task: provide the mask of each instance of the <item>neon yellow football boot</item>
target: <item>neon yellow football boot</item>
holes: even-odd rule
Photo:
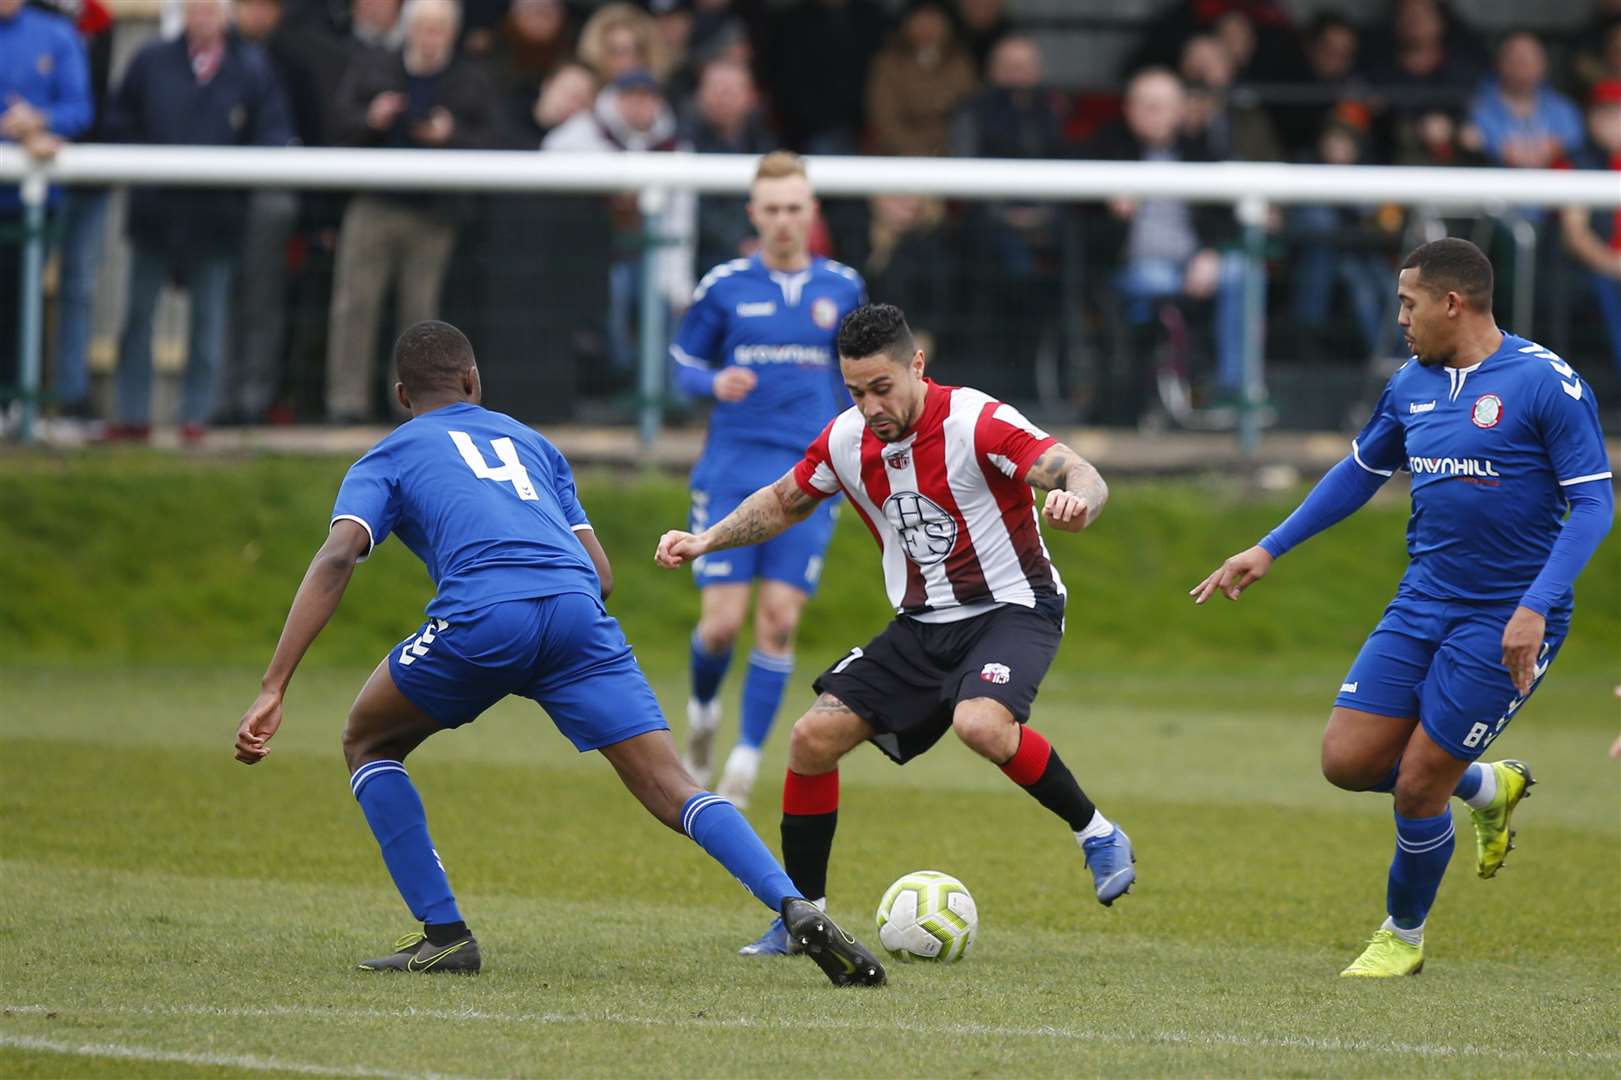
[[[1412,946],[1401,940],[1391,929],[1380,929],[1374,933],[1362,954],[1350,965],[1340,973],[1342,977],[1394,977],[1420,974],[1423,966],[1422,946]]]
[[[1502,867],[1509,851],[1513,850],[1515,832],[1509,828],[1510,816],[1520,801],[1529,796],[1529,789],[1536,783],[1528,766],[1520,760],[1507,759],[1487,765],[1495,774],[1496,792],[1492,802],[1483,810],[1470,809],[1477,842],[1477,875],[1483,879],[1491,878]]]

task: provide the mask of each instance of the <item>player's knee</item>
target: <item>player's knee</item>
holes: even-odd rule
[[[811,713],[799,719],[792,728],[789,747],[790,765],[795,771],[814,775],[835,768],[840,756],[837,740],[832,733],[825,730],[814,719]]]
[[[1441,813],[1446,809],[1455,783],[1448,783],[1438,772],[1415,765],[1405,764],[1397,778],[1393,793],[1395,813],[1404,817],[1430,817]]]
[[[799,612],[785,607],[762,606],[757,613],[756,626],[756,641],[758,646],[774,654],[783,655],[791,648],[797,628]]]
[[[719,615],[714,614],[703,616],[698,625],[696,635],[701,646],[710,653],[719,653],[731,650],[741,630],[742,616],[728,613]]]
[[[962,742],[977,753],[995,760],[1004,760],[1013,752],[1006,747],[1012,739],[1012,731],[1015,723],[1005,710],[988,703],[983,707],[977,707],[973,701],[960,704],[953,716],[952,729]]]

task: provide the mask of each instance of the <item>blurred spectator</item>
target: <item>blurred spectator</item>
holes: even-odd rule
[[[936,344],[946,332],[952,311],[952,270],[957,264],[944,228],[945,208],[942,200],[909,195],[884,195],[870,199],[870,224],[867,255],[861,266],[870,296],[903,308],[915,332],[928,335]]]
[[[587,67],[577,62],[567,62],[558,68],[543,84],[531,112],[532,125],[541,133],[533,145],[538,146],[544,141],[545,136],[575,115],[590,110],[595,101],[599,90],[595,74]]]
[[[326,406],[329,419],[340,423],[370,419],[377,357],[377,329],[385,294],[397,277],[396,314],[400,329],[437,316],[442,280],[469,202],[464,196],[407,192],[357,195],[345,210],[338,243],[328,345]],[[405,28],[405,46],[399,54],[370,50],[358,54],[339,92],[336,112],[338,140],[349,145],[395,148],[483,148],[500,143],[498,95],[480,67],[455,55],[459,7],[453,0],[408,0],[400,16]]]
[[[1472,54],[1457,44],[1457,34],[1449,34],[1448,16],[1435,0],[1399,0],[1390,40],[1369,51],[1368,78],[1383,107],[1380,142],[1387,157],[1411,157],[1415,147],[1440,148],[1441,116],[1454,123],[1478,84],[1483,71]]]
[[[401,15],[401,0],[353,0],[348,35],[353,41],[365,47],[392,50],[401,47],[406,32]]]
[[[190,327],[181,411],[182,435],[189,440],[200,437],[213,412],[220,353],[223,347],[232,274],[241,249],[247,204],[244,191],[134,188],[130,193],[127,228],[131,244],[126,319],[120,342],[118,369],[118,418],[107,434],[113,438],[145,438],[150,426],[153,321],[160,293],[166,281],[178,281],[190,295]],[[182,38],[146,45],[132,61],[112,101],[106,131],[109,140],[133,143],[223,146],[286,146],[293,136],[284,97],[268,58],[259,47],[227,33],[231,0],[202,0],[186,5]]]
[[[752,75],[744,65],[719,60],[703,67],[695,98],[687,116],[683,117],[681,142],[694,152],[762,155],[775,148],[775,139],[766,131],[758,110],[758,98]],[[746,195],[703,194],[697,205],[696,267],[712,267],[730,259],[749,256],[757,244],[756,235],[748,220]]]
[[[529,149],[537,145],[545,132],[535,114],[542,86],[561,67],[572,60],[574,37],[569,11],[562,0],[512,0],[510,10],[495,32],[489,64],[491,73],[502,95],[509,130],[516,144]]]
[[[1218,250],[1235,237],[1235,227],[1229,206],[1195,206],[1173,199],[1139,199],[1123,194],[1110,200],[1098,233],[1098,252],[1115,254],[1115,286],[1125,302],[1127,320],[1143,326],[1153,320],[1158,301],[1181,298],[1215,301],[1216,386],[1219,392],[1229,395],[1237,393],[1242,378],[1243,292],[1244,264],[1242,254]],[[1083,156],[1108,160],[1177,161],[1209,160],[1204,150],[1181,135],[1186,103],[1180,80],[1166,69],[1152,68],[1134,75],[1126,89],[1123,122],[1104,130],[1087,148]]]
[[[971,351],[1004,349],[1011,364],[1027,371],[1056,299],[1056,279],[1060,237],[1060,210],[1054,204],[998,200],[974,203],[963,212],[969,265],[983,269],[970,283],[964,302]],[[988,59],[988,86],[976,93],[958,112],[952,124],[950,149],[953,156],[1016,159],[1054,159],[1068,156],[1056,100],[1044,86],[1042,56],[1034,39],[1014,34],[999,41]]]
[[[1572,79],[1569,88],[1575,92],[1580,100],[1589,100],[1599,83],[1621,79],[1621,0],[1598,0],[1592,19],[1576,33],[1571,43],[1572,56],[1566,74]]]
[[[1316,153],[1318,136],[1333,116],[1338,103],[1348,97],[1364,97],[1358,77],[1359,31],[1344,16],[1333,12],[1323,12],[1314,17],[1303,33],[1299,51],[1299,68],[1288,75],[1294,93],[1290,100],[1271,106],[1269,110],[1287,160],[1299,160]]]
[[[1147,25],[1142,44],[1127,65],[1127,72],[1149,67],[1175,68],[1187,39],[1200,34],[1213,34],[1224,44],[1232,60],[1236,81],[1278,82],[1287,77],[1287,63],[1292,51],[1292,24],[1286,7],[1277,0],[1177,0]]]
[[[1487,80],[1475,98],[1466,135],[1493,162],[1511,167],[1547,168],[1564,159],[1583,144],[1582,116],[1575,104],[1546,84],[1547,62],[1543,43],[1530,32],[1508,34],[1499,47],[1496,78]]]
[[[60,202],[55,344],[52,386],[57,416],[70,422],[88,421],[92,417],[88,355],[93,313],[96,271],[103,247],[108,189],[100,187],[72,187],[62,192]],[[112,16],[99,0],[58,0],[37,4],[43,10],[56,11],[74,22],[88,57],[93,122],[73,140],[80,143],[100,141],[110,90]]]
[[[694,0],[649,0],[649,8],[654,18],[664,53],[668,60],[668,68],[663,83],[668,99],[673,102],[684,101],[695,92],[699,66],[693,53],[693,35],[695,24]]]
[[[939,156],[947,151],[950,116],[977,86],[975,66],[970,54],[958,43],[948,9],[942,0],[912,0],[890,42],[874,58],[867,86],[867,111],[874,152],[884,155]]]
[[[495,49],[500,29],[516,0],[458,0],[461,6],[461,12],[459,52],[464,56],[482,59],[488,57]]]
[[[232,305],[230,344],[224,355],[216,420],[222,423],[262,423],[280,387],[287,324],[288,243],[299,218],[300,195],[289,190],[255,189],[250,193]],[[314,80],[296,53],[275,47],[274,37],[282,16],[282,0],[235,0],[236,30],[241,39],[265,49],[283,89],[297,89],[305,97]],[[310,112],[292,107],[295,134],[304,142],[304,127],[318,122]],[[319,131],[311,131],[311,140],[319,145]]]
[[[1299,205],[1288,209],[1285,230],[1294,258],[1289,275],[1292,319],[1309,352],[1323,351],[1344,356],[1360,352],[1359,359],[1387,360],[1397,354],[1396,296],[1392,285],[1392,250],[1400,236],[1390,227],[1400,220],[1381,216],[1381,207]],[[1365,164],[1368,150],[1367,112],[1349,104],[1325,125],[1309,163],[1344,166]],[[1359,338],[1356,351],[1346,349],[1339,337],[1344,332],[1344,320],[1334,320],[1336,287],[1344,290]]]
[[[974,58],[977,71],[988,78],[988,67],[992,51],[999,41],[1014,32],[1015,26],[1005,12],[1006,0],[958,0],[959,21],[963,42]]]
[[[657,22],[648,12],[630,3],[612,2],[598,9],[587,21],[581,31],[578,48],[578,58],[594,70],[600,82],[607,84],[632,71],[648,71],[661,81],[669,71],[670,63]]]
[[[62,139],[77,136],[92,123],[92,100],[85,50],[71,22],[60,15],[25,7],[23,0],[0,0],[0,143],[20,144],[37,159],[53,157]],[[20,268],[19,249],[23,215],[19,192],[14,185],[0,186],[0,405],[14,397],[20,372],[18,302]],[[52,211],[59,202],[59,192],[50,193]]]
[[[1621,373],[1621,210],[1572,207],[1562,211],[1564,245],[1587,271],[1609,339],[1617,371]],[[1586,118],[1592,145],[1576,153],[1573,163],[1582,168],[1601,169],[1621,174],[1621,79],[1600,82],[1594,88]]]
[[[1214,33],[1191,37],[1185,45],[1179,63],[1179,71],[1187,95],[1183,131],[1187,137],[1203,144],[1210,157],[1219,160],[1277,160],[1281,155],[1281,149],[1268,116],[1257,104],[1235,104],[1232,95],[1235,68],[1228,45]]]
[[[792,148],[808,153],[858,153],[866,121],[868,67],[882,40],[885,24],[883,11],[874,0],[800,0],[796,5],[770,13],[762,74],[785,139]]]
[[[643,282],[643,224],[636,196],[628,195],[613,198],[615,258],[610,270],[610,297],[607,332],[611,363],[622,378],[635,370],[639,351],[634,331],[643,287],[655,288],[666,304],[676,309],[688,302],[694,287],[692,239],[695,200],[690,192],[673,193],[664,211],[663,234],[671,241],[657,253],[655,281]],[[591,111],[578,113],[549,134],[541,147],[546,152],[637,152],[670,151],[678,148],[676,121],[653,74],[643,69],[625,72],[600,93]]]

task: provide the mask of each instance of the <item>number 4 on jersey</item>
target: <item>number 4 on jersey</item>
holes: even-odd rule
[[[481,451],[466,432],[450,430],[449,435],[466,463],[477,477],[501,483],[510,483],[519,498],[528,501],[536,501],[539,497],[524,466],[519,460],[515,446],[511,438],[503,437],[492,440],[491,446],[501,464],[498,468],[490,468]]]

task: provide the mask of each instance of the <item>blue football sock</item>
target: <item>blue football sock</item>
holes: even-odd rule
[[[691,685],[692,695],[698,702],[706,704],[715,697],[731,660],[732,652],[730,647],[715,653],[707,652],[695,632],[691,639]]]
[[[1387,911],[1396,926],[1402,929],[1412,929],[1423,926],[1454,849],[1454,828],[1452,814],[1448,811],[1434,817],[1408,818],[1396,813],[1396,850],[1389,872],[1387,892]]]
[[[462,921],[447,876],[429,837],[423,804],[401,761],[379,760],[362,765],[351,777],[351,787],[381,848],[382,856],[398,889],[415,919],[435,925]]]
[[[682,812],[682,830],[719,862],[759,900],[776,913],[780,911],[783,900],[801,895],[780,864],[736,808],[724,799],[709,792],[700,792],[685,802]]]
[[[1463,774],[1454,792],[1455,797],[1466,800],[1472,797],[1479,791],[1487,766],[1477,762],[1470,765]]]
[[[740,744],[757,750],[763,746],[771,730],[793,667],[792,658],[771,656],[756,649],[750,655],[742,696]]]

